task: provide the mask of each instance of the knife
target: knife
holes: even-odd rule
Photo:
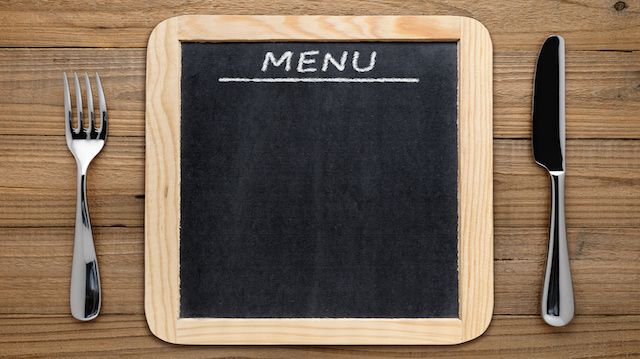
[[[551,205],[549,239],[549,245],[541,305],[541,315],[545,322],[553,326],[565,326],[572,320],[574,313],[574,302],[566,235],[564,201],[565,173],[565,59],[564,40],[561,36],[553,35],[546,39],[540,51],[536,67],[532,111],[532,142],[535,161],[549,172],[551,180]]]

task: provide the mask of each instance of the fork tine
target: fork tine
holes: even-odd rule
[[[88,125],[86,131],[85,129],[87,135],[87,139],[91,139],[91,135],[94,131],[94,124],[95,118],[94,113],[93,100],[90,81],[87,73],[85,71],[85,83],[87,100],[88,118]]]
[[[98,93],[99,106],[100,116],[100,122],[99,137],[104,140],[107,134],[108,118],[106,105],[106,101],[104,95],[103,89],[100,78],[97,72],[95,73]]]
[[[65,123],[65,135],[67,136],[71,135],[71,132],[73,128],[72,123],[71,103],[68,80],[66,72],[63,72],[64,96]]]
[[[76,100],[77,112],[77,124],[78,122],[77,128],[74,128],[74,132],[78,135],[83,127],[84,118],[83,113],[83,109],[82,94],[81,89],[77,75],[74,71],[74,87]]]

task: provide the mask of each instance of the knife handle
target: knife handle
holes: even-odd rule
[[[551,171],[551,211],[548,254],[542,299],[541,313],[545,322],[552,326],[565,326],[572,320],[574,313],[574,301],[565,224],[564,196],[565,180],[565,175],[563,171]]]

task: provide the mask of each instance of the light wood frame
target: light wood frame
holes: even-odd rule
[[[167,19],[156,26],[149,39],[147,55],[146,96],[145,274],[145,311],[148,324],[154,335],[167,342],[183,344],[412,344],[454,344],[474,339],[485,331],[491,320],[493,305],[492,80],[492,45],[487,29],[473,18],[446,16],[226,16],[188,15]],[[181,42],[214,42],[280,41],[449,41],[458,43],[458,227],[459,318],[399,318],[395,319],[339,318],[228,319],[222,318],[179,318],[180,118]]]

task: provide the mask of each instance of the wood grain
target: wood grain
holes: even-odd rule
[[[458,270],[459,292],[459,316],[463,326],[461,338],[453,343],[465,342],[476,338],[486,331],[491,321],[494,305],[494,273],[493,258],[494,236],[493,197],[493,143],[492,139],[493,117],[493,48],[487,29],[475,19],[461,17],[460,22],[461,33],[458,48],[458,222]]]
[[[226,0],[212,2],[200,0],[183,1],[178,4],[170,0],[135,2],[120,0],[99,0],[87,4],[71,1],[43,2],[32,0],[4,3],[0,10],[0,46],[29,47],[39,46],[94,47],[145,47],[152,28],[161,21],[172,16],[187,14],[253,14],[276,15],[291,14],[328,15],[393,15],[400,14],[423,15],[453,15],[473,17],[487,26],[496,45],[496,50],[519,49],[535,51],[550,32],[562,32],[570,49],[593,50],[639,50],[638,34],[640,30],[640,2],[636,0],[625,0],[625,7],[616,11],[615,1],[590,0],[572,1],[544,0],[540,1],[519,1],[507,2],[496,0],[471,2],[458,0],[444,2],[433,0],[427,1],[413,0],[401,1],[387,0],[309,1],[305,2],[280,0],[262,2]]]
[[[68,312],[68,291],[73,232],[73,227],[49,228],[0,228],[0,297],[0,314],[63,314]],[[606,230],[570,228],[568,238],[578,305],[576,315],[605,315],[640,314],[640,272],[636,264],[640,258],[640,243],[637,229],[610,229]],[[536,315],[539,310],[540,289],[546,250],[547,230],[541,230],[502,228],[495,229],[495,300],[494,311],[496,315]],[[143,314],[144,252],[143,228],[139,227],[93,227],[104,290],[102,314]]]
[[[74,227],[61,227],[59,228],[0,228],[0,260],[3,264],[0,268],[0,314],[9,314],[13,313],[37,315],[65,313],[69,311],[69,288]],[[144,272],[143,258],[144,252],[143,229],[139,227],[130,228],[122,227],[94,227],[94,236],[100,269],[103,294],[101,313],[106,314],[126,313],[131,314],[143,314]]]
[[[83,2],[73,1],[41,1],[0,2],[0,48],[0,61],[0,295],[0,356],[59,357],[143,357],[250,358],[459,357],[538,358],[640,357],[639,251],[640,239],[639,149],[640,129],[640,4],[639,0],[448,1],[420,0],[272,1],[155,1],[135,2],[120,0]],[[495,314],[489,330],[479,339],[456,347],[177,347],[159,341],[150,334],[143,315],[143,162],[145,46],[153,26],[169,16],[188,14],[398,14],[459,15],[475,17],[488,27],[494,44],[494,137],[495,241]],[[529,141],[502,141],[529,137],[533,63],[543,38],[557,32],[567,39],[567,132],[568,140],[568,232],[576,291],[577,315],[570,327],[551,329],[537,317],[539,289],[546,250],[548,190],[546,174],[532,163]],[[90,170],[89,195],[105,291],[104,313],[93,323],[75,323],[68,314],[68,286],[74,206],[73,189],[73,161],[65,146],[59,125],[62,120],[60,71],[101,71],[112,121],[109,142]],[[50,165],[33,158],[46,153]],[[121,176],[109,175],[115,169]]]
[[[640,177],[640,141],[590,140],[567,141],[566,150],[566,221],[568,228],[577,227],[603,228],[608,227],[638,227],[640,223],[639,219]],[[494,190],[497,204],[494,208],[496,226],[523,227],[531,227],[535,225],[546,226],[548,221],[549,199],[548,194],[550,181],[542,168],[532,163],[532,153],[529,141],[513,141],[507,142],[497,141],[501,144],[495,150],[511,160],[504,161],[498,154],[494,158],[495,183]]]
[[[175,20],[169,19],[155,27],[149,41],[147,52],[145,139],[146,141],[145,164],[145,310],[147,322],[152,333],[162,340],[175,343],[177,339],[177,323],[179,316],[179,259],[180,187],[180,85],[180,75],[181,55]]]
[[[3,350],[2,354],[9,356],[66,357],[94,358],[132,356],[139,358],[174,358],[178,357],[201,358],[305,358],[345,359],[370,357],[381,358],[436,358],[487,357],[508,359],[540,357],[568,358],[636,357],[640,355],[640,316],[578,316],[570,326],[563,328],[553,328],[544,324],[540,318],[528,316],[496,316],[491,327],[480,339],[456,346],[443,347],[431,346],[323,346],[319,347],[299,346],[280,347],[276,346],[193,346],[189,347],[167,344],[152,337],[141,315],[102,315],[94,322],[80,323],[67,316],[38,316],[0,315],[0,346]]]
[[[109,136],[144,136],[144,121],[145,49],[0,49],[0,134],[49,135],[60,135],[60,124],[64,111],[60,106],[62,95],[62,72],[99,72],[102,80],[109,113]]]
[[[2,136],[0,143],[0,220],[0,226],[16,227],[65,226],[73,226],[75,215],[75,161],[66,147],[64,136]],[[105,148],[90,166],[88,176],[89,206],[93,226],[141,226],[143,219],[144,197],[144,143],[142,138],[109,137]]]
[[[73,226],[75,198],[74,183],[75,163],[64,142],[64,135],[44,137],[5,135],[0,136],[0,226],[12,227]],[[640,140],[568,140],[566,145],[567,159],[566,209],[568,228],[639,228],[640,222]],[[144,141],[142,137],[109,137],[105,150],[92,162],[88,177],[89,201],[93,224],[100,226],[143,226],[144,188]],[[545,171],[533,162],[529,140],[494,140],[494,221],[496,227],[527,228],[542,230],[547,227],[549,206],[549,181]]]
[[[8,49],[0,49],[0,134],[33,134],[33,124],[37,123],[40,132],[46,134],[59,134],[61,113],[60,104],[62,96],[61,71],[99,71],[104,84],[111,119],[110,136],[144,136],[144,121],[145,51],[141,49]],[[567,41],[566,67],[567,71],[567,138],[617,138],[640,139],[640,51],[585,51],[573,50]],[[537,51],[512,50],[502,51],[494,49],[494,138],[530,138],[531,100],[534,68]]]

